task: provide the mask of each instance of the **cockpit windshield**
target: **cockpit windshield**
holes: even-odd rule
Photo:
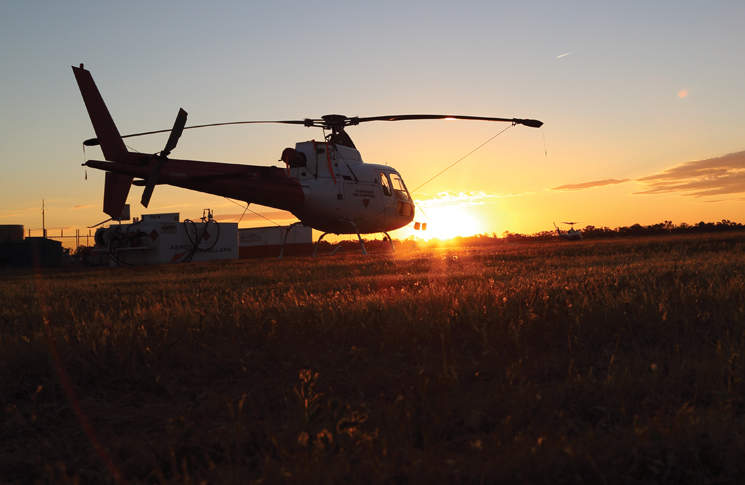
[[[410,201],[411,200],[408,192],[403,181],[400,176],[396,173],[391,173],[390,176],[394,194],[395,194],[398,199],[406,201]]]

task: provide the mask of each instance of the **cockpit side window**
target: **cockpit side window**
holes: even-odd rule
[[[399,175],[395,173],[390,174],[394,193],[398,199],[407,201],[411,200],[408,192],[403,181]]]
[[[380,175],[380,179],[383,192],[385,196],[391,196],[392,194],[391,186],[387,174],[381,172],[379,175]]]

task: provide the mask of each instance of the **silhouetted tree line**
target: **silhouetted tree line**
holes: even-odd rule
[[[674,234],[696,234],[743,230],[745,225],[741,223],[733,222],[726,219],[716,223],[702,221],[695,224],[682,223],[678,225],[668,220],[659,223],[645,226],[638,224],[614,228],[589,226],[581,228],[583,239],[593,239]],[[413,247],[422,249],[455,246],[485,246],[526,242],[549,241],[558,239],[555,229],[554,231],[542,231],[528,235],[506,231],[499,237],[496,233],[475,235],[468,237],[457,237],[447,240],[434,239],[429,241],[421,241],[412,236],[404,240],[393,240],[397,250],[407,250]],[[342,246],[345,250],[354,250],[359,251],[360,247],[356,237],[334,243],[322,242],[318,252],[328,252],[338,245]],[[367,250],[369,253],[390,251],[390,244],[387,240],[371,239],[364,239]]]
[[[652,235],[675,234],[694,234],[720,232],[745,229],[745,225],[725,219],[716,223],[702,221],[696,224],[688,224],[684,222],[679,225],[672,223],[672,221],[665,221],[660,223],[644,226],[637,224],[630,226],[619,227],[615,229],[603,228],[597,228],[590,225],[582,229],[583,237],[590,238],[596,238],[622,236],[637,236]]]
[[[668,220],[656,224],[648,225],[635,224],[630,226],[624,226],[613,229],[608,227],[597,227],[589,225],[581,229],[584,239],[593,239],[632,236],[644,236],[674,234],[695,234],[742,230],[745,229],[743,224],[724,219],[716,223],[702,221],[695,224],[682,223],[678,225]],[[502,238],[510,242],[545,240],[557,237],[555,231],[542,231],[531,235],[515,234],[507,232],[503,234]]]

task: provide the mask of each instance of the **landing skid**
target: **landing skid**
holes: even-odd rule
[[[357,234],[362,252],[362,255],[367,256],[368,254],[359,230],[353,222],[345,219],[342,219],[337,222],[345,222],[351,225],[355,230]],[[301,222],[295,222],[289,226],[283,237],[280,252],[278,259],[283,259],[284,249],[287,237],[294,226],[299,225],[306,225]],[[315,245],[313,255],[314,259],[317,255],[318,248],[322,239],[331,232],[324,232],[319,238]],[[381,231],[387,238],[394,252],[396,251],[393,241],[389,234],[385,231]],[[341,248],[337,247],[330,255],[334,255]]]

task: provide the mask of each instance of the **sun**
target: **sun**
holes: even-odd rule
[[[427,208],[427,230],[419,234],[423,239],[428,240],[435,238],[442,240],[452,239],[459,236],[466,237],[481,233],[484,231],[482,223],[467,206],[444,206],[440,207]]]

